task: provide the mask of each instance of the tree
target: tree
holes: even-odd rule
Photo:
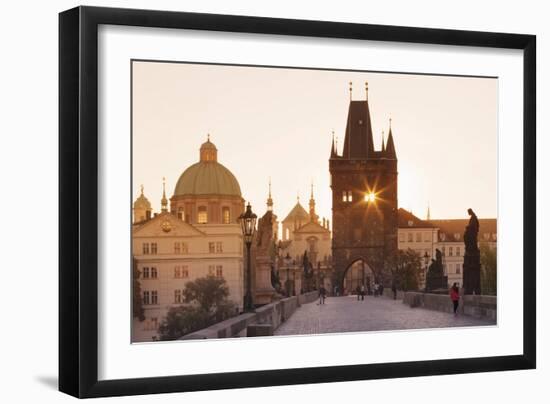
[[[480,249],[481,273],[481,290],[482,294],[491,295],[496,295],[497,291],[497,257],[496,248],[492,249],[487,243],[480,243],[479,247]]]
[[[139,279],[140,273],[137,267],[136,261],[134,258],[133,263],[133,308],[132,306],[133,313],[133,317],[139,319],[139,321],[144,321],[145,317],[143,308],[142,304],[141,291]]]
[[[404,291],[411,290],[417,290],[419,286],[419,278],[422,270],[421,257],[418,253],[411,249],[404,250],[398,250],[397,255],[394,257],[388,258],[385,263],[386,267],[391,271],[393,277],[392,282],[395,281],[398,288]]]
[[[225,279],[212,276],[207,276],[187,283],[182,293],[184,302],[181,306],[173,307],[168,311],[167,315],[160,325],[159,330],[161,340],[172,340],[177,339],[184,335],[197,331],[224,320],[236,314],[236,305],[232,302],[228,300],[229,292]]]

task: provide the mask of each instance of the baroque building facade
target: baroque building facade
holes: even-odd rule
[[[235,305],[235,314],[243,309],[243,248],[242,231],[237,217],[244,211],[244,202],[238,182],[232,173],[217,160],[217,149],[209,139],[201,146],[199,162],[186,169],[178,179],[168,208],[168,200],[164,191],[161,201],[161,212],[151,216],[150,204],[142,192],[134,204],[134,222],[132,230],[133,261],[138,273],[145,320],[133,319],[132,342],[152,341],[158,338],[158,328],[169,309],[183,303],[182,292],[187,282],[209,275],[224,278],[229,289],[229,298]]]

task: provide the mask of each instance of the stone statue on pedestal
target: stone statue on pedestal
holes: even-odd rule
[[[275,290],[272,283],[273,277],[272,271],[273,261],[272,255],[273,243],[273,226],[274,216],[271,211],[267,211],[258,221],[258,228],[253,249],[255,263],[253,277],[253,289],[254,301],[256,305],[264,305],[272,302],[276,294]]]
[[[480,263],[480,251],[478,245],[479,222],[477,216],[471,208],[467,210],[470,217],[469,222],[465,229],[464,235],[465,251],[463,269],[463,280],[464,294],[481,294],[480,281],[481,264]]]
[[[442,290],[446,292],[447,288],[447,278],[444,274],[442,259],[442,254],[440,250],[436,248],[436,258],[431,260],[432,261],[428,269],[426,280],[426,291],[429,292],[438,291],[442,291]]]

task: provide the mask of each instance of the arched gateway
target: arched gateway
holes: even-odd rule
[[[353,293],[364,284],[365,290],[369,292],[373,290],[374,283],[378,281],[378,277],[374,270],[372,269],[364,259],[358,259],[349,265],[344,271],[342,277],[342,293]]]
[[[329,164],[331,178],[333,222],[332,260],[336,278],[342,288],[348,268],[358,261],[366,262],[381,283],[388,287],[391,282],[391,274],[388,263],[394,260],[397,253],[397,231],[398,227],[397,212],[397,157],[391,127],[391,119],[387,143],[382,142],[381,150],[375,150],[373,138],[367,92],[367,99],[363,101],[350,100],[343,151],[340,156],[333,142]]]

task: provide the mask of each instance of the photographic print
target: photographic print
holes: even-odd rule
[[[497,142],[498,78],[258,66],[205,64],[173,61],[133,60],[131,65],[132,219],[132,343],[221,338],[301,335],[457,327],[484,327],[497,325]]]

